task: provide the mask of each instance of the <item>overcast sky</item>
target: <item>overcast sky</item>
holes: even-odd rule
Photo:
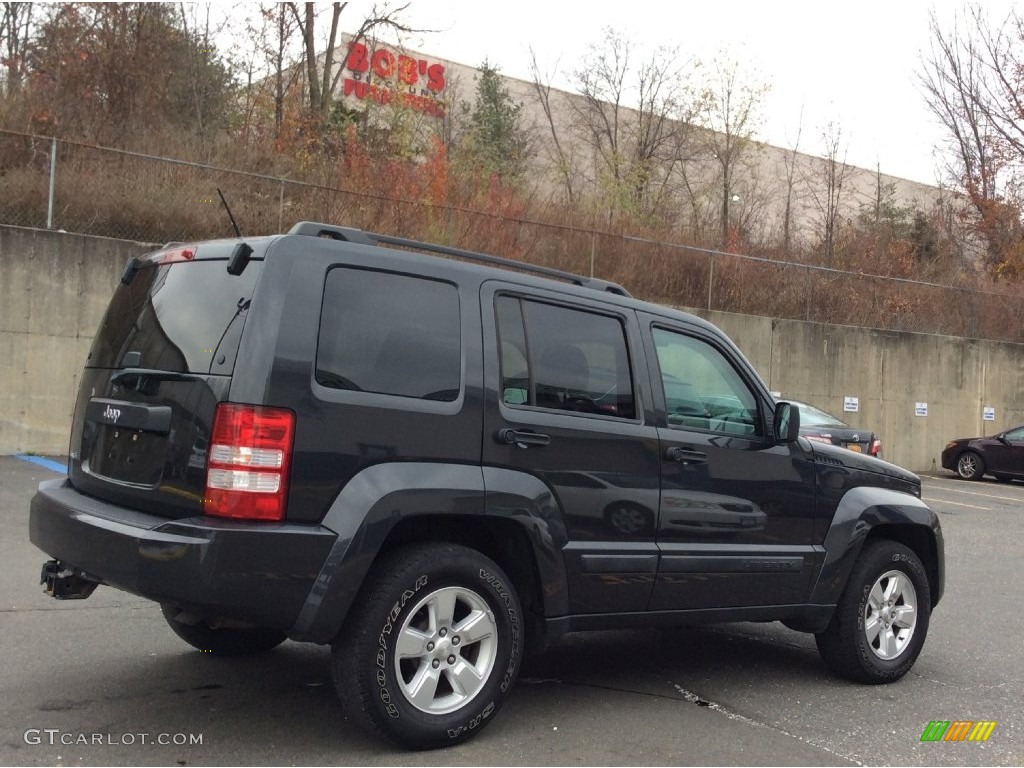
[[[936,182],[934,148],[943,136],[924,104],[916,78],[921,53],[929,47],[928,14],[933,7],[941,19],[950,20],[961,4],[943,0],[860,0],[852,2],[777,0],[635,0],[631,1],[523,0],[502,4],[477,0],[412,0],[405,18],[417,27],[440,30],[406,41],[407,47],[476,67],[486,58],[505,75],[530,80],[529,49],[534,48],[543,69],[563,73],[556,85],[573,91],[571,74],[590,44],[603,40],[602,29],[611,25],[637,43],[653,49],[659,45],[678,46],[682,53],[710,61],[722,48],[740,60],[744,69],[772,87],[763,102],[764,123],[759,138],[789,148],[795,140],[803,106],[802,151],[820,155],[823,126],[833,120],[841,126],[849,163],[870,169],[880,162],[883,173],[932,184]],[[368,12],[373,0],[352,0],[343,15],[346,32]],[[1012,0],[985,0],[992,17],[1004,17]]]

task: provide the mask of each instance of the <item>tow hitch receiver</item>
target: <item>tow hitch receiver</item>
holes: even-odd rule
[[[57,599],[84,599],[89,597],[98,585],[96,581],[86,578],[86,574],[56,560],[44,562],[41,573],[41,582],[47,595]]]

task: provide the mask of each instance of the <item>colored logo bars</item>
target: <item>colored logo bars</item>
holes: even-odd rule
[[[988,741],[998,721],[930,721],[924,730],[920,738],[921,742],[950,741]]]

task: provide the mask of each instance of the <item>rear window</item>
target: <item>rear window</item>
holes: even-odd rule
[[[102,368],[138,367],[177,372],[206,373],[222,357],[230,363],[236,354],[242,326],[263,262],[253,261],[241,276],[227,275],[225,260],[196,261],[142,267],[129,285],[119,284],[96,335],[88,360],[88,366]]]
[[[450,283],[392,273],[341,267],[330,270],[326,280],[317,351],[316,380],[323,386],[345,390],[369,392],[440,401],[455,401],[459,395],[461,378],[461,338],[458,290]]]

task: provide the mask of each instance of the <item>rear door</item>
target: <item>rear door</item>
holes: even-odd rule
[[[577,296],[489,281],[481,288],[487,397],[484,418],[483,460],[486,465],[512,469],[535,476],[549,488],[561,515],[553,527],[564,532],[563,557],[569,581],[569,610],[575,614],[644,611],[651,594],[658,556],[655,542],[659,497],[658,431],[645,420],[644,403],[649,401],[649,386],[634,313]]]
[[[755,375],[728,344],[705,329],[641,314],[655,391],[655,407],[661,442],[661,511],[658,534],[661,558],[650,610],[697,609],[796,603],[804,600],[821,551],[813,546],[814,484],[812,457],[796,444],[777,444],[771,433],[771,403]]]
[[[115,292],[96,335],[81,380],[70,449],[70,480],[82,492],[172,518],[201,514],[208,443],[216,404],[226,397],[245,320],[263,265],[258,255],[239,276],[227,274],[226,263],[234,242],[175,247],[133,261]]]

